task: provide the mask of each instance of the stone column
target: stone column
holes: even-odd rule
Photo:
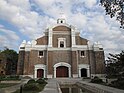
[[[75,33],[74,29],[71,29],[71,33],[72,43],[72,47],[74,47],[76,43],[75,42]]]
[[[79,77],[81,77],[81,68],[79,68]]]
[[[49,40],[48,43],[49,41],[48,46],[48,47],[52,47],[52,29],[49,29],[49,37],[48,35]]]
[[[69,77],[71,77],[71,67],[67,67],[69,68]]]
[[[54,78],[56,78],[56,67],[54,67]]]
[[[90,77],[90,71],[88,67],[87,70],[87,77]]]
[[[35,67],[34,74],[34,78],[37,78],[37,69]]]
[[[46,78],[46,72],[44,67],[43,71],[44,69],[44,78]]]
[[[72,93],[72,88],[69,88],[69,93]]]

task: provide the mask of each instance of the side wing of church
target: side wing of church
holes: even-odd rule
[[[98,76],[104,75],[105,71],[105,64],[104,51],[102,45],[99,43],[95,43],[91,45],[89,42],[90,41],[79,36],[80,33],[71,25],[66,24],[66,23],[65,19],[61,18],[57,20],[57,24],[50,28],[46,29],[45,34],[45,35],[31,42],[27,42],[24,40],[20,46],[19,49],[19,56],[18,60],[17,73],[18,75],[27,76],[34,78],[40,78],[40,77],[45,78],[49,78],[68,77],[90,77],[96,75],[100,75]]]

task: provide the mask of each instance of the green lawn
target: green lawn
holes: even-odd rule
[[[12,86],[17,85],[17,83],[0,83],[0,88],[4,88]]]

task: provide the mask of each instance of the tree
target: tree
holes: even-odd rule
[[[4,63],[5,65],[5,71],[6,75],[16,74],[17,64],[18,59],[18,55],[16,51],[8,49],[7,47],[6,49],[0,52],[0,59],[3,65]]]
[[[124,77],[124,51],[120,52],[122,53],[116,54],[110,54],[109,53],[110,57],[109,56],[107,61],[106,59],[107,65],[107,70],[106,68],[107,72],[106,70],[108,76],[116,76],[117,78],[120,77]]]
[[[120,27],[124,29],[124,0],[100,0],[101,5],[104,7],[105,7],[106,15],[110,15],[111,18],[116,17],[116,18],[120,23]]]

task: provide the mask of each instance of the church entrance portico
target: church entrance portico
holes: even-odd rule
[[[45,72],[46,74],[45,68],[46,70],[46,66],[43,64],[38,64],[34,66],[34,78],[45,78],[46,76],[46,75]]]
[[[68,67],[62,66],[60,66],[56,68],[56,77],[68,77],[69,76],[68,73]]]
[[[71,77],[71,65],[67,63],[63,62],[59,62],[61,63],[57,63],[53,66],[54,68],[54,78],[61,77]]]
[[[87,69],[83,68],[81,70],[81,77],[87,77]]]
[[[88,69],[90,69],[88,64],[80,64],[78,65],[79,69],[78,67],[79,71],[78,69],[79,77],[90,77],[90,70]]]

